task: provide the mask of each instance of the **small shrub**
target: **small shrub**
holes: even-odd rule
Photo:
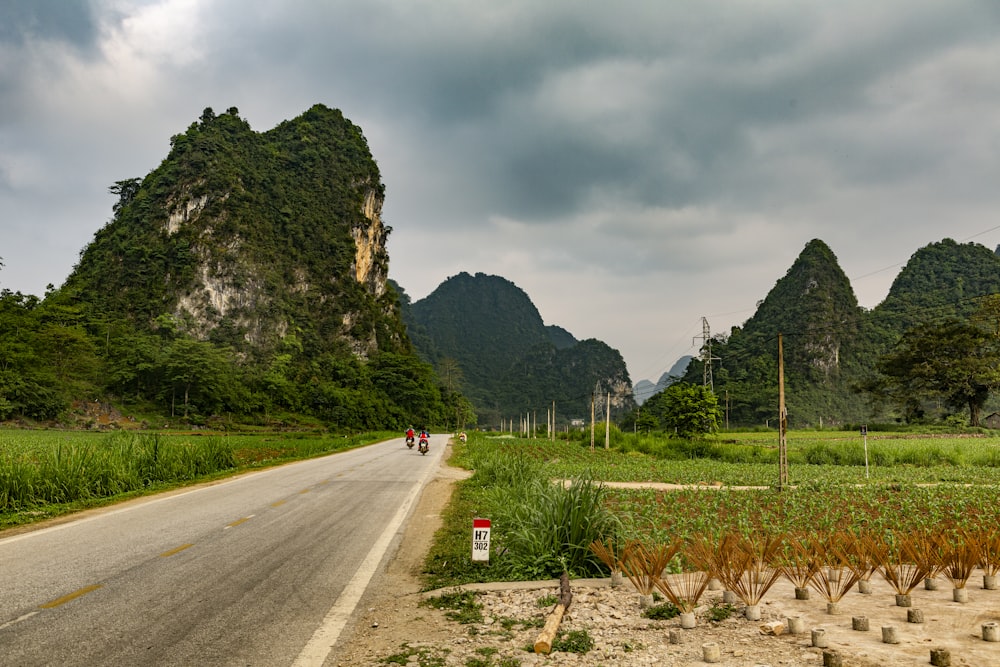
[[[677,606],[670,602],[666,602],[648,608],[642,613],[643,617],[654,620],[668,620],[677,617],[681,612]]]
[[[462,624],[480,623],[483,619],[481,611],[482,605],[477,601],[478,593],[459,589],[453,592],[444,594],[421,601],[420,605],[442,610],[446,610],[445,617]]]
[[[707,616],[708,620],[715,622],[720,622],[729,618],[735,613],[736,607],[730,603],[715,602],[708,611]]]
[[[417,664],[421,667],[444,667],[445,663],[444,657],[432,654],[428,648],[414,648],[404,643],[401,647],[401,651],[382,659],[380,662],[387,665],[407,665],[411,664],[411,659],[415,656],[418,660]]]
[[[552,651],[557,651],[569,653],[584,654],[590,651],[594,645],[594,641],[586,630],[575,630],[564,633],[561,631],[552,644]]]
[[[601,560],[588,548],[591,543],[603,537],[616,534],[620,526],[619,518],[604,505],[605,489],[603,485],[590,479],[575,479],[567,486],[542,481],[529,485],[530,492],[512,504],[508,525],[514,527],[504,536],[509,552],[503,564],[509,575],[528,580],[555,577],[566,571],[573,577],[594,576],[603,572]]]

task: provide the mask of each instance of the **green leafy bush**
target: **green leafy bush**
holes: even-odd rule
[[[676,617],[680,615],[681,611],[677,606],[670,602],[667,602],[647,608],[643,613],[643,617],[654,620],[668,620]]]
[[[556,651],[580,654],[584,654],[590,651],[594,646],[594,641],[586,630],[575,630],[566,632],[560,632],[556,638],[552,643],[552,651]]]

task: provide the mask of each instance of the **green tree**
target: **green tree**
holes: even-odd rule
[[[403,411],[397,417],[399,425],[406,423],[413,423],[425,426],[443,423],[442,406],[440,392],[434,381],[434,373],[429,365],[410,355],[383,353],[371,361],[369,365],[371,381],[375,388]]]
[[[442,386],[449,392],[453,392],[457,391],[463,382],[464,378],[461,367],[458,361],[451,357],[444,357],[437,362],[437,373],[440,379]]]
[[[118,201],[113,204],[113,212],[116,218],[124,208],[129,205],[138,193],[141,183],[141,178],[131,178],[116,182],[108,188],[110,194],[118,196]]]
[[[979,426],[982,408],[992,392],[1000,386],[1000,338],[990,332],[965,321],[950,319],[938,324],[920,324],[904,334],[896,349],[883,355],[876,364],[880,377],[868,387],[869,391],[880,392],[887,400],[903,408],[909,421],[922,414],[922,404],[930,400],[939,399],[953,409],[968,409],[971,426]]]
[[[635,429],[639,432],[648,434],[651,431],[656,429],[659,425],[658,421],[655,416],[648,411],[644,411],[640,408],[637,412],[634,423]]]
[[[166,378],[170,386],[171,412],[173,416],[178,391],[182,394],[183,408],[183,416],[188,417],[191,407],[206,412],[218,409],[228,397],[229,390],[231,361],[224,350],[220,350],[213,345],[188,338],[177,338],[168,348],[165,361]]]
[[[643,407],[648,413],[657,417],[664,430],[674,431],[681,437],[696,437],[715,432],[718,428],[721,415],[716,396],[708,387],[684,382],[675,382],[658,394],[648,400]]]

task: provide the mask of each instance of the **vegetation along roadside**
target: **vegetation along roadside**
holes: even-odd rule
[[[248,470],[294,460],[309,458],[374,443],[398,434],[377,432],[346,436],[324,433],[270,433],[215,435],[196,433],[119,432],[99,433],[79,431],[19,430],[0,430],[0,529],[34,522],[138,496],[156,493],[183,485],[220,478]]]

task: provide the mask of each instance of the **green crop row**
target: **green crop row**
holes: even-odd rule
[[[499,451],[518,452],[545,462],[552,476],[566,478],[587,476],[604,481],[767,486],[776,483],[778,476],[778,452],[775,434],[749,433],[696,441],[621,435],[609,449],[573,441],[497,437],[484,439]],[[793,484],[810,485],[861,483],[941,483],[1000,484],[1000,437],[923,436],[890,434],[869,437],[867,445],[867,467],[865,445],[860,436],[833,431],[797,433],[788,438],[789,481]],[[770,445],[759,439],[760,435],[770,435]]]
[[[821,490],[801,488],[778,491],[771,489],[688,489],[671,491],[610,489],[607,502],[624,522],[624,538],[668,542],[678,538],[717,537],[729,531],[748,536],[754,534],[831,533],[844,530],[881,535],[898,532],[943,531],[960,528],[976,531],[995,527],[997,519],[996,487],[955,485],[915,486],[845,486],[829,486]]]

